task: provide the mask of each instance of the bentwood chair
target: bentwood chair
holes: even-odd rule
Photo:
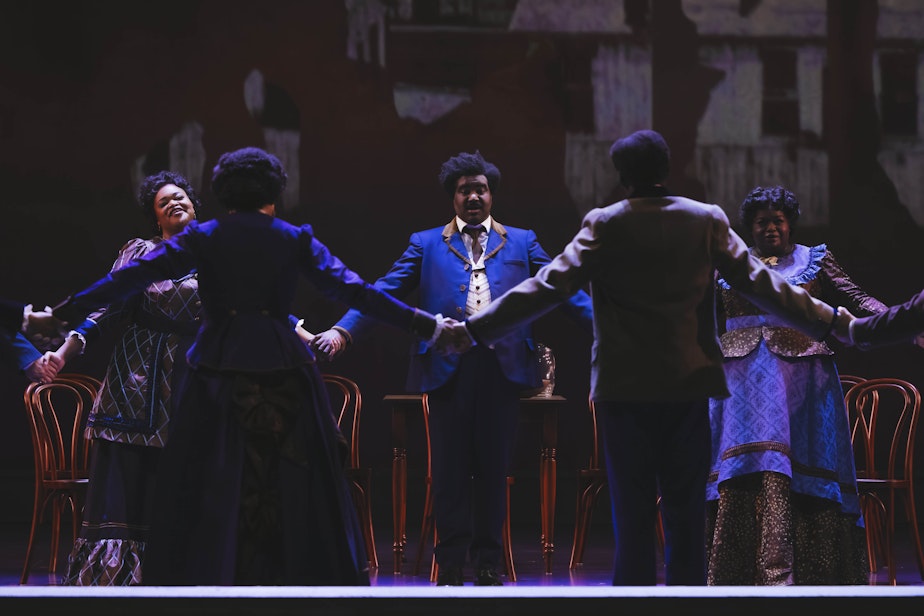
[[[433,503],[431,465],[428,394],[422,394],[422,406],[426,439],[427,466],[424,505],[420,537],[413,571],[413,575],[418,575],[420,571],[425,544],[432,532],[434,548],[438,542],[438,533],[435,527],[433,512]],[[507,476],[506,515],[502,535],[505,571],[509,581],[513,582],[517,580],[513,558],[511,535],[510,494],[510,487],[514,482],[514,478]],[[434,554],[431,560],[430,581],[436,583],[438,575],[438,565]]]
[[[897,500],[901,498],[920,573],[924,580],[924,555],[917,522],[914,488],[914,459],[915,439],[921,404],[921,395],[912,383],[901,379],[887,377],[868,379],[860,382],[850,388],[845,398],[851,430],[861,507],[866,525],[867,547],[871,572],[878,571],[877,556],[882,556],[888,569],[890,584],[896,585],[896,575],[893,545],[895,536]]]
[[[68,506],[72,524],[72,537],[76,539],[81,522],[87,486],[91,443],[85,434],[86,419],[99,391],[100,381],[87,375],[60,373],[54,381],[47,383],[30,383],[24,393],[24,403],[29,419],[34,461],[34,495],[32,516],[24,566],[19,584],[27,584],[30,574],[32,552],[37,532],[50,506],[51,518],[51,550],[49,564],[49,576],[56,573],[59,549],[62,512]]]
[[[846,374],[840,374],[839,376],[842,389],[843,393],[845,397],[850,388],[857,384],[866,380],[865,378],[856,375]]]
[[[592,443],[590,459],[587,467],[578,470],[578,484],[574,534],[569,568],[574,569],[583,564],[583,558],[588,532],[591,522],[593,509],[601,493],[607,485],[607,479],[600,448],[600,438],[594,401],[589,399],[588,403],[592,419]],[[664,535],[662,519],[659,512],[657,519],[656,536],[660,550],[664,549]]]
[[[336,416],[341,430],[348,438],[350,445],[349,465],[346,471],[350,482],[351,494],[358,514],[370,568],[378,568],[378,562],[372,518],[371,498],[372,468],[360,465],[360,423],[362,407],[362,396],[358,384],[349,378],[332,374],[322,374],[323,379],[327,387],[332,409]]]

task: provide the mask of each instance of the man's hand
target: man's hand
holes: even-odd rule
[[[34,311],[31,304],[24,308],[25,323],[24,334],[39,350],[46,351],[59,346],[66,336],[65,327],[67,325],[54,316],[51,308],[47,307],[41,311]]]
[[[474,341],[469,333],[465,323],[456,321],[453,319],[446,319],[443,323],[435,344],[437,352],[443,355],[457,354],[466,352],[474,346]]]
[[[854,342],[850,334],[850,324],[856,317],[845,308],[841,306],[837,310],[837,314],[835,317],[835,325],[833,330],[833,334],[837,340],[846,345],[853,346]]]
[[[328,360],[332,360],[344,350],[347,342],[345,338],[340,332],[335,329],[330,329],[315,335],[310,345],[314,350],[327,357]]]

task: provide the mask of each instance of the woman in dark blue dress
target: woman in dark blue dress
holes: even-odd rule
[[[255,147],[222,154],[213,172],[212,191],[229,215],[204,223],[192,222],[183,232],[67,300],[54,315],[73,323],[92,309],[131,294],[157,280],[178,278],[197,269],[202,310],[200,328],[188,353],[189,373],[179,388],[181,411],[171,425],[170,438],[163,454],[156,513],[145,566],[145,584],[242,585],[368,585],[368,563],[343,467],[347,445],[337,426],[312,352],[292,329],[288,317],[299,277],[305,278],[326,295],[432,341],[438,331],[439,318],[406,305],[365,282],[338,259],[315,237],[311,226],[294,226],[275,218],[275,210],[286,184],[286,174],[278,158]]]

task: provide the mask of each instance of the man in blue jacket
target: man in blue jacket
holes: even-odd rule
[[[502,552],[502,529],[506,514],[506,482],[515,440],[521,391],[539,386],[538,359],[530,325],[525,325],[490,347],[477,347],[465,354],[443,356],[424,345],[415,345],[411,355],[407,391],[428,393],[434,518],[439,539],[435,552],[439,570],[437,586],[463,585],[463,568],[468,558],[474,566],[475,585],[503,585],[496,571]],[[476,152],[457,154],[442,165],[439,180],[452,199],[455,216],[444,226],[412,233],[407,250],[374,285],[400,298],[418,288],[420,309],[461,320],[487,306],[491,300],[532,275],[551,260],[531,230],[500,225],[491,215],[493,196],[501,179],[499,169]],[[332,357],[366,333],[376,322],[357,310],[349,310],[333,328],[315,338],[315,347]],[[592,310],[589,295],[578,290],[561,306],[592,335]]]

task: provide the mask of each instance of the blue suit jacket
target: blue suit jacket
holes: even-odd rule
[[[437,313],[463,321],[471,274],[471,266],[463,240],[454,219],[445,226],[413,233],[404,253],[374,285],[398,297],[404,297],[415,289],[419,290],[419,307],[433,314]],[[483,258],[493,300],[520,282],[528,278],[550,261],[550,256],[541,248],[534,231],[504,226],[494,221]],[[538,366],[531,326],[525,323],[493,346],[507,379],[526,388],[539,386]],[[416,343],[412,349],[407,384],[407,391],[426,392],[445,384],[457,368],[460,361],[460,355],[443,356],[427,348],[426,343]],[[562,308],[592,335],[592,310],[590,297],[582,290],[568,297]],[[352,337],[361,337],[373,321],[356,309],[347,312],[336,325],[348,331]]]
[[[0,353],[14,361],[19,369],[23,370],[36,360],[42,358],[42,353],[33,345],[21,333],[9,334],[7,330],[0,330]]]

